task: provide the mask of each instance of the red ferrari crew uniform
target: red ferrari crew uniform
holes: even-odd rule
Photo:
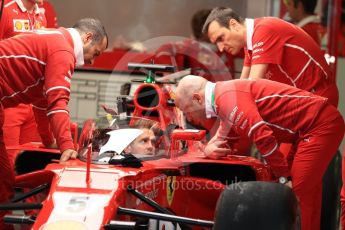
[[[39,121],[38,125],[40,130],[47,130],[51,129],[56,139],[61,152],[67,149],[74,149],[70,131],[70,125],[69,112],[67,106],[69,99],[71,78],[76,64],[84,65],[83,52],[83,44],[79,33],[74,29],[62,29],[48,31],[38,30],[36,32],[7,39],[0,42],[0,86],[1,90],[0,95],[0,100],[2,105],[0,112],[2,115],[2,107],[6,108],[15,106],[20,103],[31,104],[35,107],[35,118]],[[8,200],[12,193],[14,179],[13,170],[10,165],[3,141],[3,136],[0,132],[0,197],[0,202],[4,202]],[[52,136],[42,136],[42,140],[45,145],[51,144],[54,140]],[[0,122],[2,126],[2,118]]]
[[[217,136],[230,136],[234,139],[248,136],[256,145],[259,151],[271,167],[276,177],[292,175],[292,188],[300,200],[302,226],[302,230],[316,230],[320,228],[320,221],[322,186],[322,177],[329,163],[334,155],[343,137],[345,127],[343,118],[334,106],[327,103],[327,99],[287,85],[264,79],[255,81],[245,80],[236,80],[216,83],[214,87],[214,102],[210,105],[206,104],[206,111],[211,109],[222,119]],[[291,170],[291,174],[285,158],[278,148],[280,143],[292,143],[296,150]]]
[[[44,13],[40,9],[36,3],[36,5],[32,13],[29,13],[23,4],[22,0],[5,0],[3,13],[1,18],[0,25],[0,39],[9,38],[24,32],[29,32],[35,29],[39,29],[47,26],[46,19]]]
[[[0,22],[0,40],[4,39],[23,33],[46,27],[47,23],[46,18],[42,10],[36,3],[32,13],[28,12],[21,0],[7,0],[4,6],[4,10],[2,18]],[[40,142],[41,140],[39,134],[38,134],[35,120],[31,105],[20,104],[14,108],[8,108],[4,110],[4,123],[3,128],[5,145],[6,147],[18,145],[33,141]],[[8,150],[9,159],[13,165],[18,150]]]
[[[46,1],[42,1],[44,2],[38,6],[40,7],[42,13],[45,15],[47,23],[46,27],[49,28],[58,28],[58,23],[57,16],[55,10],[53,6],[50,2]]]
[[[253,19],[246,19],[247,29],[247,46],[245,50],[245,56],[244,65],[249,67],[255,64],[270,64],[264,78],[287,84],[310,92],[328,98],[330,103],[337,107],[338,103],[338,90],[335,81],[335,76],[331,74],[329,67],[320,48],[313,40],[310,36],[306,36],[306,34],[301,28],[277,18],[268,17]]]

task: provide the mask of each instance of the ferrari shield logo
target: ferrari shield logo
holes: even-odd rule
[[[42,26],[41,22],[37,21],[35,23],[35,29],[39,29],[43,27]]]
[[[166,188],[167,194],[167,199],[169,206],[170,206],[173,200],[175,190],[176,186],[176,176],[168,176],[167,179],[167,190]]]

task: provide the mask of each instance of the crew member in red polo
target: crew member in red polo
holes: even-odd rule
[[[39,6],[42,12],[45,15],[47,23],[47,28],[58,28],[58,21],[56,12],[53,6],[49,1],[43,0],[43,2],[39,4]],[[40,1],[42,0],[38,0]]]
[[[42,0],[5,0],[3,15],[0,22],[0,40],[4,39],[23,33],[32,31],[35,29],[39,29],[47,27],[47,23],[45,15],[42,10],[38,6],[38,4],[42,3]],[[18,106],[11,108],[6,108],[4,111],[4,123],[3,128],[5,145],[6,147],[15,146],[29,142],[40,142],[41,140],[38,133],[32,109],[32,105],[19,104]],[[13,165],[17,152],[19,151],[13,150],[8,150],[9,159]]]
[[[313,93],[328,98],[331,105],[338,106],[338,91],[335,80],[335,74],[331,74],[330,69],[324,57],[324,53],[308,34],[297,26],[277,18],[270,17],[266,17],[254,19],[243,19],[230,8],[216,8],[211,13],[204,26],[204,32],[207,33],[211,41],[217,45],[219,49],[234,55],[239,52],[240,48],[245,48],[245,57],[244,64],[241,75],[241,79],[261,79],[263,78],[287,84]],[[293,161],[293,157],[296,156],[295,149],[287,147],[283,142],[281,148],[285,145],[283,153],[287,157],[290,167]]]
[[[191,70],[191,74],[201,76],[212,82],[227,80],[233,79],[234,63],[234,58],[231,54],[219,52],[216,46],[210,43],[209,38],[202,33],[203,25],[211,11],[211,9],[203,9],[194,13],[191,22],[191,26],[193,34],[191,39],[183,39],[179,41],[174,41],[168,42],[157,49],[155,57],[157,63],[171,64],[177,67],[178,71],[190,68]]]
[[[31,30],[35,29],[45,28],[47,24],[45,15],[40,9],[34,0],[5,0],[3,12],[0,23],[0,40],[7,38],[12,37],[20,33],[33,31]],[[43,2],[41,0],[37,2]]]
[[[241,79],[259,79],[263,78],[287,84],[313,93],[328,98],[330,103],[337,106],[338,102],[338,90],[335,81],[335,76],[330,73],[329,67],[319,46],[301,28],[277,18],[270,17],[266,17],[254,19],[243,19],[230,8],[219,7],[214,9],[210,14],[204,25],[203,31],[207,33],[212,43],[217,44],[219,50],[223,51],[236,55],[243,48],[245,48],[245,60],[241,75]]]
[[[288,15],[293,23],[302,28],[306,33],[310,35],[319,46],[321,45],[321,39],[323,35],[325,29],[322,27],[321,22],[319,16],[314,14],[315,8],[318,0],[284,0],[284,4],[285,4]]]
[[[322,186],[322,177],[329,163],[334,155],[344,135],[344,120],[336,108],[328,103],[326,98],[280,83],[263,79],[255,81],[249,80],[236,80],[212,83],[198,76],[189,75],[180,81],[176,90],[175,104],[186,114],[187,119],[195,123],[206,118],[206,116],[218,116],[222,121],[215,137],[210,140],[205,149],[206,156],[216,158],[233,153],[231,147],[227,145],[229,137],[234,140],[248,136],[256,146],[264,159],[271,167],[276,178],[285,179],[291,176],[292,188],[298,197],[300,202],[302,227],[303,230],[316,230],[320,228],[320,221]],[[279,150],[279,143],[291,143],[296,150],[292,166],[290,171],[284,156]]]
[[[6,108],[15,106],[20,103],[31,104],[37,108],[34,112],[39,130],[52,130],[53,136],[41,136],[43,143],[47,146],[56,143],[62,154],[60,160],[62,162],[77,156],[77,152],[75,151],[71,135],[69,113],[67,105],[69,100],[71,79],[75,66],[85,64],[83,63],[92,64],[96,56],[100,55],[106,48],[108,43],[106,32],[100,21],[95,19],[88,18],[78,21],[72,28],[68,29],[51,30],[47,31],[41,30],[31,33],[6,39],[0,42],[0,76],[2,80],[0,83],[1,90],[0,97],[1,104],[0,113],[3,113],[2,107]],[[1,131],[0,136],[0,202],[7,202],[13,192],[13,188],[14,176],[3,141],[3,136]],[[2,220],[3,212],[0,216],[0,229],[4,229]],[[4,119],[0,119],[1,127]]]

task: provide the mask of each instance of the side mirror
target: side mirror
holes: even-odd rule
[[[206,134],[206,131],[204,130],[185,129],[184,129],[174,129],[171,135],[172,140],[190,140],[199,141],[205,138]]]
[[[178,153],[179,146],[179,141],[200,141],[205,138],[206,134],[206,131],[204,130],[184,129],[175,129],[171,134],[171,144],[170,148],[171,158],[173,159],[177,157]]]

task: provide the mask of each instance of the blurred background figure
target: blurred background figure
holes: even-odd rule
[[[37,3],[42,3],[44,0],[4,0],[4,7],[0,23],[0,40],[14,36],[24,32],[29,32],[34,29],[38,29],[46,27],[47,23],[44,13],[40,9]]]
[[[210,43],[207,37],[202,34],[202,27],[212,9],[204,9],[196,12],[192,17],[191,22],[191,26],[193,34],[192,39],[187,39],[178,42],[163,44],[156,52],[156,58],[159,60],[170,60],[170,63],[163,63],[166,64],[171,64],[177,67],[177,70],[182,70],[191,68],[191,74],[201,76],[213,82],[233,79],[234,69],[234,59],[232,55],[219,52],[216,46]]]
[[[52,4],[48,1],[44,0],[39,3],[39,5],[41,12],[45,15],[47,23],[46,27],[49,28],[58,28],[58,22],[57,15],[55,9]]]
[[[325,32],[325,29],[322,27],[319,16],[315,14],[315,9],[317,4],[317,0],[284,0],[284,2],[290,21],[300,27],[313,38],[318,45],[321,45],[321,39]]]

